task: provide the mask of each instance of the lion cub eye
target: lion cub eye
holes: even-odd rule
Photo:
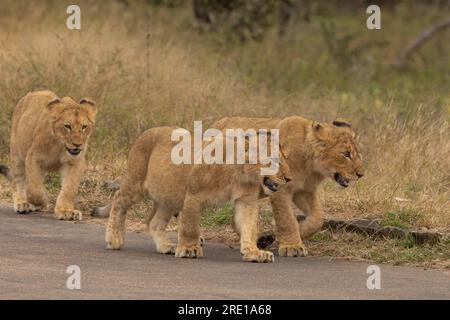
[[[64,124],[64,128],[66,128],[68,130],[72,130],[71,125],[69,124]]]
[[[351,159],[351,152],[349,151],[347,151],[343,153],[343,156],[347,158]]]
[[[84,131],[89,127],[87,125],[83,125],[82,127],[82,131]]]

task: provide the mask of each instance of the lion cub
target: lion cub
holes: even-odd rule
[[[60,99],[57,95],[49,91],[38,91],[29,93],[20,100],[14,110],[12,122],[10,154],[11,160],[11,170],[2,170],[7,173],[12,183],[13,191],[14,210],[18,213],[23,214],[47,208],[48,200],[47,194],[43,181],[44,175],[51,171],[59,171],[62,176],[62,188],[55,205],[55,214],[58,219],[67,220],[79,220],[82,216],[81,212],[73,208],[81,178],[85,169],[86,163],[85,156],[88,140],[93,130],[97,111],[95,104],[91,99],[84,98],[78,103],[68,97]]]
[[[177,257],[199,257],[203,254],[199,239],[199,221],[202,210],[208,206],[221,204],[232,200],[236,209],[234,220],[236,231],[241,235],[241,250],[244,260],[262,262],[273,262],[273,253],[257,249],[258,223],[258,206],[256,200],[265,194],[273,193],[289,181],[289,173],[282,155],[278,172],[274,175],[260,176],[260,165],[238,164],[223,165],[215,164],[210,165],[174,164],[171,158],[171,153],[176,144],[171,139],[172,132],[178,128],[171,127],[159,127],[147,130],[136,140],[130,151],[127,165],[128,169],[121,182],[121,188],[115,195],[111,205],[94,210],[94,216],[109,216],[105,239],[109,249],[121,249],[124,243],[126,214],[130,207],[147,196],[154,202],[149,217],[149,230],[158,252],[165,254],[175,253],[175,244],[169,239],[166,228],[172,216],[180,212],[179,243],[176,252]]]

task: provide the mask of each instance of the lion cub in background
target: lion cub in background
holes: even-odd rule
[[[78,103],[68,97],[60,98],[51,91],[38,91],[29,93],[20,100],[15,108],[12,121],[10,156],[11,167],[9,171],[4,165],[1,171],[11,180],[13,191],[14,210],[18,213],[22,214],[45,209],[48,203],[48,197],[43,181],[45,174],[51,171],[61,172],[62,177],[62,188],[55,205],[55,214],[58,219],[65,220],[81,220],[82,214],[74,206],[81,178],[84,172],[86,164],[85,155],[89,138],[93,130],[97,111],[95,103],[90,98],[84,98]]]

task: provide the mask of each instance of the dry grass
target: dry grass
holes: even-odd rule
[[[62,95],[95,97],[101,109],[89,156],[91,165],[81,188],[80,203],[85,211],[108,200],[111,194],[101,188],[103,180],[119,177],[123,171],[129,145],[137,135],[149,127],[168,124],[191,127],[194,120],[202,119],[208,124],[224,116],[278,116],[301,115],[320,120],[331,120],[338,116],[350,119],[358,131],[368,174],[355,186],[342,192],[332,181],[325,184],[322,197],[328,215],[371,217],[384,220],[393,212],[414,212],[406,227],[450,230],[450,127],[449,65],[448,54],[450,47],[449,32],[428,44],[412,62],[413,71],[401,72],[393,70],[389,62],[412,36],[447,13],[420,9],[385,13],[382,32],[370,33],[359,20],[347,13],[333,20],[340,26],[336,33],[344,35],[355,28],[360,34],[351,45],[355,46],[374,41],[386,41],[387,46],[373,46],[352,58],[350,66],[343,67],[324,43],[318,23],[296,22],[291,33],[281,40],[272,32],[260,43],[235,44],[225,42],[221,35],[201,34],[192,28],[190,11],[184,7],[175,9],[155,8],[148,9],[150,38],[148,44],[146,10],[137,2],[126,9],[119,1],[81,1],[82,15],[82,31],[68,31],[65,26],[65,5],[61,2],[23,1],[3,1],[0,5],[0,160],[7,161],[10,120],[13,108],[19,98],[32,89],[48,88]],[[0,196],[5,199],[10,197],[9,187],[1,179]],[[145,214],[145,205],[136,209],[137,218]],[[18,16],[26,23],[18,23]]]

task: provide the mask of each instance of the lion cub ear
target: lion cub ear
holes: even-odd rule
[[[79,103],[82,106],[86,106],[89,114],[89,117],[92,119],[90,120],[94,120],[97,112],[97,109],[96,104],[93,99],[86,97],[84,98],[82,98]]]
[[[326,141],[330,140],[330,133],[329,126],[316,122],[314,122],[312,126],[314,134],[319,140]]]
[[[343,119],[339,118],[332,122],[333,125],[337,127],[345,127],[350,128],[352,127],[350,123],[347,121]]]
[[[59,104],[61,102],[60,98],[56,97],[57,98],[54,98],[47,103],[47,108],[51,109],[55,106]]]
[[[355,139],[356,137],[356,133],[354,132],[352,127],[350,123],[347,121],[343,119],[338,119],[334,121],[333,120],[333,125],[337,127],[345,128],[350,132],[351,136]]]
[[[80,105],[84,104],[88,104],[92,106],[92,107],[96,107],[96,104],[93,99],[86,97],[87,98],[82,98],[79,103]]]
[[[312,126],[314,133],[319,136],[325,134],[326,129],[324,125],[320,123],[316,122],[314,122]]]
[[[63,110],[65,105],[63,101],[59,98],[55,96],[47,103],[46,107],[49,112],[50,118],[52,122],[57,120],[59,117],[59,116]]]

